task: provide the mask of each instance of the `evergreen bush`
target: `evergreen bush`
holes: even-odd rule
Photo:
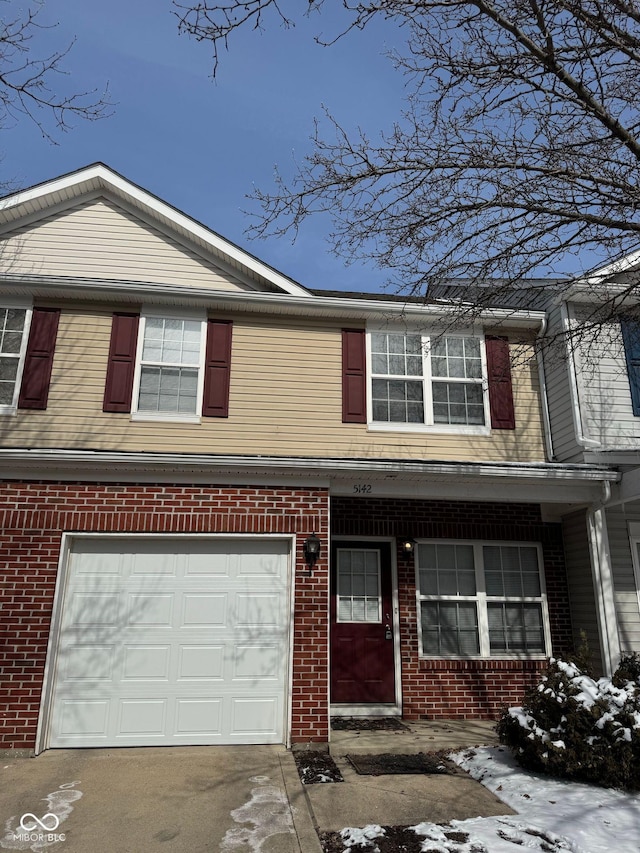
[[[551,658],[546,672],[537,686],[527,692],[522,707],[504,709],[496,728],[501,742],[508,746],[523,767],[567,779],[592,783],[605,787],[640,790],[640,655],[635,653],[623,656],[614,677],[595,680],[575,663]]]

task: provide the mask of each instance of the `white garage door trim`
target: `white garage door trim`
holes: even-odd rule
[[[36,754],[51,746],[72,746],[64,739],[54,738],[54,720],[61,705],[56,706],[56,694],[69,702],[69,694],[65,693],[69,684],[56,676],[57,670],[62,667],[62,655],[57,654],[60,648],[75,650],[70,623],[71,605],[66,603],[70,586],[71,562],[74,555],[90,548],[86,541],[93,540],[98,544],[103,543],[107,552],[118,542],[127,542],[129,547],[124,549],[128,559],[130,554],[137,554],[135,543],[157,543],[163,541],[174,543],[177,554],[184,554],[189,550],[185,547],[181,552],[179,544],[190,545],[195,542],[202,543],[211,543],[212,552],[223,553],[219,546],[225,542],[233,542],[237,553],[243,553],[237,545],[247,542],[247,550],[257,554],[256,545],[262,542],[265,546],[265,551],[269,551],[269,543],[281,543],[283,548],[280,554],[282,573],[279,593],[281,598],[278,608],[283,622],[277,629],[284,654],[277,656],[280,662],[277,676],[270,688],[265,687],[265,696],[271,692],[273,712],[277,717],[273,727],[265,726],[265,732],[248,731],[244,734],[231,728],[225,723],[226,737],[223,731],[200,734],[191,738],[191,742],[231,743],[288,742],[291,725],[291,716],[293,636],[293,608],[294,596],[293,589],[292,554],[295,554],[295,540],[293,536],[269,535],[215,534],[211,535],[185,534],[104,534],[97,533],[76,534],[64,533],[62,539],[62,544],[47,657],[45,668],[43,690],[36,742]],[[117,743],[123,745],[162,745],[160,741],[173,744],[189,742],[189,736],[175,738],[175,730],[167,742],[165,735],[152,735],[153,725],[140,736],[138,744],[135,735],[123,737],[118,734]],[[163,636],[162,631],[154,636],[155,651],[175,640],[179,645],[179,637],[175,634],[177,622],[167,626],[167,633]],[[93,743],[90,735],[80,739],[75,745],[82,747],[103,745],[114,746],[112,742],[105,742],[102,735]],[[224,584],[223,580],[212,579],[213,573],[206,572],[198,578],[204,585],[199,590],[206,589],[207,578],[212,585],[209,589],[216,590],[216,583]],[[153,695],[161,693],[162,683],[149,690],[150,710],[157,708],[160,717],[160,707],[158,703],[154,706]],[[242,701],[240,681],[236,678],[234,682],[240,691],[235,698],[230,694],[226,696],[225,701],[233,702],[237,708]],[[133,585],[127,590],[130,599],[138,590],[133,579],[134,569],[129,576]],[[187,684],[187,694],[181,698],[181,707],[188,711],[187,704],[189,686]],[[169,679],[165,684],[168,696],[173,691]],[[175,705],[178,706],[178,694],[174,692]],[[176,589],[180,588],[180,579],[176,578]],[[235,641],[243,639],[233,632]],[[229,669],[225,668],[225,677],[229,678]],[[261,582],[251,580],[252,587]],[[122,707],[123,692],[118,701]],[[144,696],[144,690],[141,685],[140,695]],[[277,686],[277,696],[272,692]],[[282,590],[282,578],[286,582]],[[184,627],[184,619],[178,627]],[[197,702],[189,707],[197,708]],[[234,661],[239,661],[238,657],[234,656]],[[162,677],[166,678],[166,668]],[[174,651],[167,654],[175,656]],[[233,588],[233,579],[229,584]],[[204,689],[203,696],[208,695]],[[176,678],[176,685],[180,678]]]

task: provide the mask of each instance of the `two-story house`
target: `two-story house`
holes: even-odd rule
[[[568,649],[577,623],[601,619],[598,601],[579,598],[584,578],[565,562],[565,545],[599,552],[586,526],[562,523],[587,510],[595,520],[618,472],[597,460],[550,461],[544,366],[534,357],[535,339],[545,330],[545,312],[511,308],[483,310],[467,328],[450,327],[446,301],[409,302],[374,294],[308,290],[99,163],[0,201],[0,578],[0,747],[42,750],[48,747],[236,743],[327,743],[330,715],[401,715],[408,718],[494,717],[503,705],[517,703],[550,654]]]

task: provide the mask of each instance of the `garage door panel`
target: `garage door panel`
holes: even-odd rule
[[[231,705],[231,712],[232,716],[231,727],[232,733],[237,736],[243,734],[268,734],[274,730],[279,705],[277,696],[266,696],[259,699],[247,697],[243,698],[233,698]]]
[[[126,627],[155,627],[160,626],[168,628],[172,627],[172,618],[174,599],[174,595],[168,593],[162,594],[146,594],[132,594],[128,595],[125,623]]]
[[[122,681],[142,680],[167,681],[169,677],[170,655],[170,646],[126,645],[123,650],[123,662]]]
[[[77,746],[202,744],[217,743],[281,743],[284,739],[284,727],[289,625],[288,594],[288,545],[287,541],[161,539],[154,542],[116,538],[77,542],[71,557],[55,670],[49,746]],[[100,567],[101,572],[91,571],[90,563]]]
[[[275,645],[258,645],[236,644],[234,647],[232,657],[234,681],[243,680],[251,680],[256,686],[260,681],[277,679],[279,671],[279,658],[280,648]]]
[[[53,722],[61,738],[66,739],[68,745],[85,745],[87,737],[97,741],[106,739],[108,726],[109,713],[111,702],[106,699],[93,699],[87,697],[74,700],[62,700],[57,707]]]
[[[228,597],[226,593],[218,594],[193,593],[182,595],[182,627],[206,626],[213,627],[225,627],[227,623],[227,618]]]
[[[72,597],[69,623],[70,627],[94,627],[98,626],[117,627],[120,622],[120,595],[116,593],[75,593]]]
[[[281,614],[280,610],[281,596],[274,594],[261,594],[239,593],[236,598],[235,605],[235,624],[239,627],[246,628],[251,627],[255,628],[276,627],[281,623]]]
[[[219,699],[178,699],[176,707],[176,719],[175,732],[176,736],[183,737],[198,734],[202,736],[211,735],[222,738],[222,727],[223,701]]]
[[[103,681],[108,682],[113,681],[116,652],[115,645],[84,645],[78,644],[68,649],[61,662],[61,676],[64,680],[77,682],[82,681]]]

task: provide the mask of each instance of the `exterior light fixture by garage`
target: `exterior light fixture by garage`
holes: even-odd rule
[[[309,567],[309,571],[310,575],[314,566],[320,555],[321,545],[320,539],[314,532],[305,540],[303,545],[305,561]]]
[[[415,540],[404,536],[401,540],[401,549],[404,554],[408,556],[413,554],[415,546]]]

